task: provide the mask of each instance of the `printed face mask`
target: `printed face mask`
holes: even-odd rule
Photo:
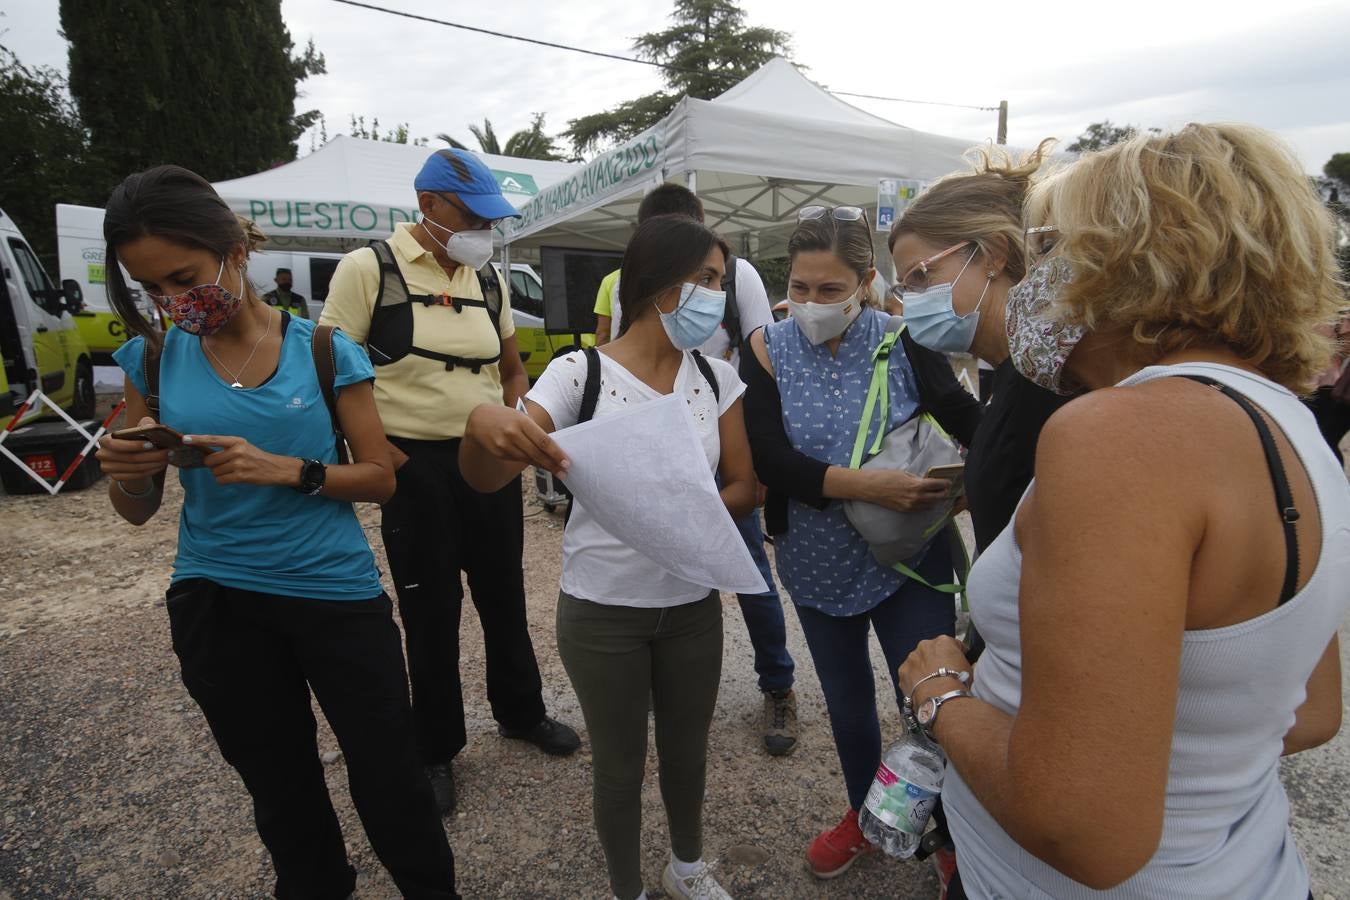
[[[658,311],[661,322],[673,346],[681,350],[692,350],[706,342],[716,331],[723,319],[727,293],[684,282],[681,288],[679,304],[673,312],[665,313]]]
[[[852,322],[858,318],[864,305],[856,294],[841,302],[833,303],[803,302],[789,301],[790,316],[811,344],[817,346],[842,334]]]
[[[203,337],[216,333],[233,318],[243,299],[222,287],[219,282],[223,274],[224,258],[214,283],[199,285],[177,295],[150,295],[171,319],[175,326],[187,333]],[[244,274],[241,269],[241,288]]]
[[[1071,280],[1072,271],[1061,257],[1052,257],[1032,267],[1025,279],[1011,290],[1008,298],[1006,318],[1010,356],[1015,367],[1028,380],[1061,395],[1069,395],[1074,392],[1063,384],[1064,368],[1071,353],[1087,332],[1082,325],[1057,321],[1051,314],[1056,291]]]
[[[942,353],[965,353],[969,351],[978,325],[980,309],[991,280],[987,280],[975,309],[963,317],[954,312],[953,289],[976,255],[973,251],[953,282],[931,285],[920,293],[904,293],[904,320],[913,339],[922,346]]]
[[[450,236],[443,242],[432,235],[432,239],[442,246],[451,259],[474,270],[478,270],[493,257],[493,241],[491,229],[456,232],[429,219],[425,215],[420,219],[423,226],[432,226]]]

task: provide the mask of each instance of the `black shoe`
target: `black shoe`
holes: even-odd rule
[[[432,765],[426,767],[426,773],[431,783],[437,805],[442,815],[449,815],[453,813],[457,804],[457,793],[450,761]]]
[[[499,734],[507,738],[526,741],[535,745],[545,753],[557,756],[568,756],[580,748],[580,738],[572,728],[546,716],[543,720],[532,728],[524,730],[512,730],[500,725],[498,726]]]

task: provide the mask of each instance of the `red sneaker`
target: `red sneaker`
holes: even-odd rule
[[[957,861],[955,851],[946,847],[935,850],[929,858],[939,880],[940,888],[939,900],[947,900],[949,886],[957,868]]]
[[[817,878],[828,879],[841,875],[860,857],[872,851],[873,847],[866,839],[859,828],[857,810],[850,809],[837,825],[820,833],[812,842],[807,851],[806,856],[809,869]]]

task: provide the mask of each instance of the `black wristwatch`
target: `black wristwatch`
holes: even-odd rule
[[[299,484],[296,489],[302,493],[309,495],[318,495],[323,489],[326,479],[326,466],[320,461],[316,459],[301,459],[303,464]]]

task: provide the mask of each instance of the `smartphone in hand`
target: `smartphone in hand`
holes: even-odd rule
[[[956,463],[931,467],[926,474],[925,478],[936,479],[944,479],[950,482],[948,497],[960,497],[964,490],[964,463]]]
[[[212,448],[206,448],[184,444],[182,434],[170,427],[159,423],[136,426],[113,431],[111,435],[114,439],[147,442],[160,449],[168,450],[170,462],[181,468],[193,468],[205,466],[204,460],[207,453],[214,452]]]

